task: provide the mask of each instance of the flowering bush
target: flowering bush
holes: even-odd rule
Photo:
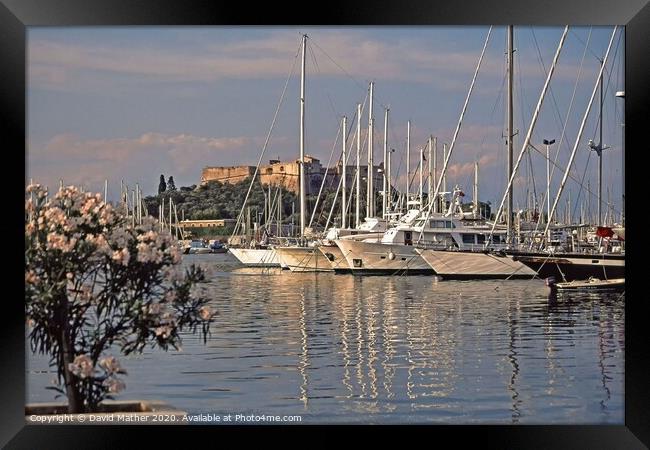
[[[159,222],[148,218],[142,225],[132,226],[124,215],[102,200],[100,194],[83,193],[74,187],[63,188],[49,201],[46,191],[38,185],[30,185],[27,189],[25,232],[25,299],[27,320],[30,328],[29,339],[32,351],[49,355],[51,365],[57,368],[57,386],[52,388],[67,396],[70,413],[94,411],[100,402],[126,387],[119,375],[127,374],[116,358],[104,353],[116,348],[124,355],[142,351],[147,344],[168,350],[169,346],[179,349],[181,331],[201,332],[205,343],[214,314],[196,285],[205,279],[204,271],[193,265],[183,271],[179,266],[181,259],[180,249],[175,246],[169,233],[159,231]]]

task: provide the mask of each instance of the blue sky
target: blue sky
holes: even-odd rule
[[[119,190],[120,178],[131,185],[139,183],[147,195],[156,191],[159,174],[174,175],[177,186],[197,184],[204,165],[256,164],[292,64],[296,63],[265,158],[295,159],[298,155],[299,46],[301,33],[308,33],[306,127],[306,152],[327,161],[343,114],[353,118],[357,103],[365,100],[368,81],[375,80],[375,161],[380,161],[383,136],[383,106],[390,106],[389,145],[398,151],[393,168],[401,165],[404,178],[406,122],[412,120],[412,162],[417,165],[416,151],[432,133],[440,142],[450,142],[489,27],[97,27],[57,28],[31,27],[28,32],[28,178],[53,187],[63,178],[66,184],[80,184],[91,190],[103,191],[103,179],[109,179],[109,199]],[[459,183],[470,193],[473,160],[481,163],[480,199],[498,204],[505,186],[505,143],[503,138],[505,111],[505,27],[494,28],[452,159],[448,184]],[[575,27],[569,33],[531,142],[537,146],[545,138],[560,138],[577,78],[575,97],[558,158],[560,168],[566,164],[597,75],[598,68],[613,29],[609,27]],[[514,142],[518,154],[545,78],[541,62],[548,70],[563,29],[559,27],[522,27],[515,27],[515,127],[520,131]],[[607,66],[603,141],[612,148],[604,151],[604,197],[609,186],[615,209],[620,212],[622,103],[614,94],[624,89],[622,64],[623,42],[617,33]],[[596,137],[597,101],[588,120],[573,171],[575,178],[590,180],[592,192],[596,192],[597,159],[588,152],[587,141]],[[517,182],[515,203],[524,206],[526,189],[532,190],[531,165],[538,195],[545,189],[545,160],[534,152]],[[571,180],[568,185],[574,206],[580,186]],[[562,174],[554,172],[554,185],[558,184]],[[367,128],[367,110],[361,126]],[[590,201],[595,212],[596,197]],[[583,53],[585,59],[578,79]]]

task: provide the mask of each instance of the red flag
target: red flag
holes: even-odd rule
[[[598,237],[608,238],[613,237],[614,233],[612,229],[608,227],[601,227],[599,226],[596,233]]]

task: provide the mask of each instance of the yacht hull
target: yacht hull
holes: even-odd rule
[[[318,247],[318,248],[323,255],[328,259],[330,263],[330,267],[337,273],[349,273],[350,269],[348,263],[339,247],[336,245],[322,245]]]
[[[513,261],[512,257],[480,252],[435,250],[427,249],[418,249],[417,251],[436,273],[444,279],[462,280],[467,279],[511,279],[524,278],[529,279],[536,276],[536,272],[521,262]]]
[[[247,266],[260,267],[280,267],[280,263],[276,249],[258,249],[236,248],[230,248],[229,251],[234,256],[243,264]]]
[[[316,247],[277,247],[276,249],[280,263],[283,268],[286,267],[293,272],[332,272],[333,270],[329,259]]]
[[[335,242],[341,251],[348,264],[348,270],[355,274],[399,275],[436,274],[433,270],[412,246],[364,242],[349,240],[336,240]]]
[[[625,260],[624,255],[602,255],[562,254],[550,255],[542,253],[512,253],[513,261],[518,261],[524,264],[537,273],[540,278],[546,278],[553,277],[557,280],[564,280],[568,281],[583,280],[593,277],[602,279],[625,278]]]

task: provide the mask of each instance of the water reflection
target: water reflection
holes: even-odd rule
[[[207,346],[192,336],[185,336],[183,353],[169,354],[152,351],[124,362],[129,371],[127,398],[162,398],[190,412],[304,414],[308,423],[359,422],[390,423],[623,423],[624,299],[599,295],[548,297],[548,289],[540,281],[435,282],[432,277],[362,277],[324,273],[290,273],[278,270],[242,269],[225,256],[218,260],[199,256],[193,257],[215,267],[209,287],[213,307],[220,312]],[[51,401],[42,376],[43,361],[33,355],[29,362],[29,398],[34,401]]]

